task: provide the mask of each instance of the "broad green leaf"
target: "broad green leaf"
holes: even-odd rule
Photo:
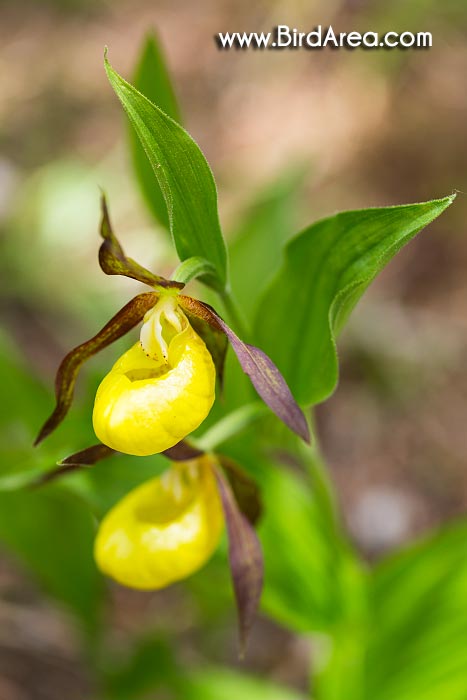
[[[358,300],[375,277],[399,250],[452,203],[454,196],[424,203],[344,212],[315,223],[292,240],[285,249],[285,260],[280,272],[262,299],[255,323],[257,345],[269,354],[284,376],[298,402],[304,405],[317,403],[327,398],[335,388],[338,378],[338,361],[336,352],[335,339]]]
[[[367,610],[351,625],[341,625],[332,630],[323,664],[320,669],[319,658],[315,690],[317,700],[339,700],[343,695],[350,700],[434,700],[442,699],[463,700],[467,697],[467,556],[467,524],[465,520],[447,527],[381,562],[368,578],[369,590]]]
[[[437,700],[442,697],[451,700],[465,700],[467,694],[467,521],[446,528],[433,536],[382,563],[375,571],[371,589],[371,624],[369,628],[370,637],[367,654],[367,700],[377,697],[381,700]]]
[[[92,553],[95,527],[89,509],[73,495],[57,487],[40,490],[0,494],[0,545],[8,550],[31,574],[50,595],[67,605],[80,620],[83,626],[90,634],[94,634],[99,620],[102,589],[102,582],[94,563]]]
[[[191,257],[203,257],[215,267],[216,274],[203,276],[203,282],[221,291],[225,288],[227,277],[227,254],[220,227],[217,206],[217,193],[214,179],[208,163],[197,145],[185,130],[116,73],[105,58],[105,66],[109,80],[121,102],[142,144],[157,178],[167,206],[171,232],[179,258],[183,261]]]
[[[156,34],[152,31],[147,35],[142,47],[140,55],[133,78],[133,84],[137,89],[163,112],[181,125],[180,111],[161,47]],[[129,145],[137,180],[144,198],[155,219],[167,229],[169,229],[169,221],[166,204],[155,174],[142,145],[133,127],[130,124],[129,133]]]

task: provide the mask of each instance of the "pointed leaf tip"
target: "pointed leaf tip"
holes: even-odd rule
[[[329,397],[337,386],[339,365],[336,348],[337,338],[362,295],[378,274],[397,252],[452,204],[454,195],[428,202],[342,212],[315,222],[287,243],[281,268],[268,286],[258,305],[254,325],[259,344],[279,366],[294,395],[302,406],[309,406],[322,402]]]

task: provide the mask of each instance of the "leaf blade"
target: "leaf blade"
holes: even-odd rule
[[[372,624],[367,655],[369,675],[368,680],[369,695],[380,697],[384,700],[407,700],[415,697],[425,700],[447,697],[453,700],[461,700],[467,695],[467,678],[465,672],[467,661],[466,637],[467,633],[467,613],[465,603],[467,588],[467,524],[465,519],[443,527],[402,551],[389,557],[377,566],[371,579]]]
[[[255,325],[258,341],[277,365],[301,405],[315,404],[327,398],[335,388],[338,376],[338,366],[335,344],[337,335],[357,301],[378,273],[400,248],[445,210],[453,201],[454,195],[426,203],[344,212],[315,223],[292,240],[285,249],[285,260],[280,272],[265,294],[260,304]]]
[[[227,253],[220,226],[217,208],[217,190],[210,167],[198,146],[183,128],[163,112],[117,73],[105,57],[105,67],[110,82],[139,137],[160,185],[167,207],[171,232],[177,252],[181,261],[191,257],[203,257],[215,267],[216,275],[203,276],[204,282],[216,289],[223,290],[227,282]]]

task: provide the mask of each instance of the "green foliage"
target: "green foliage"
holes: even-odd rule
[[[154,32],[149,32],[141,50],[140,57],[133,76],[133,83],[135,87],[164,113],[180,124],[181,120],[179,108],[163,54],[160,48],[158,38]],[[129,144],[137,182],[149,209],[158,223],[169,230],[169,219],[165,201],[152,167],[136,132],[130,124],[129,133]]]
[[[438,532],[416,545],[384,562],[376,568],[370,589],[372,622],[369,637],[367,664],[368,689],[366,698],[376,697],[386,700],[435,700],[439,698],[462,700],[467,696],[467,523],[463,521]]]
[[[284,266],[263,298],[257,314],[255,326],[259,344],[273,359],[285,377],[299,403],[306,405],[315,404],[327,398],[335,388],[338,377],[338,364],[335,339],[358,300],[375,277],[399,250],[452,203],[455,195],[425,203],[345,212],[317,222],[301,233],[286,246]]]
[[[400,553],[391,556],[376,567],[368,578],[368,606],[354,622],[329,631],[328,654],[316,679],[316,697],[320,700],[337,700],[344,693],[347,700],[435,700],[439,698],[461,700],[467,696],[467,654],[465,642],[467,635],[467,523],[462,521],[438,531]]]
[[[106,59],[106,69],[109,80],[121,102],[142,144],[162,190],[168,211],[171,232],[179,258],[183,261],[191,257],[202,257],[212,264],[216,271],[216,275],[204,275],[203,281],[221,291],[225,288],[227,277],[227,256],[218,218],[216,185],[207,161],[197,145],[185,130],[116,73]]]

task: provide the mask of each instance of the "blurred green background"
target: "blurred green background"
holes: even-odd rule
[[[422,544],[413,552],[410,566],[401,558],[376,570],[369,598],[383,637],[368,643],[369,674],[365,691],[349,671],[361,630],[355,625],[334,631],[343,655],[329,660],[325,639],[315,635],[339,618],[328,590],[339,566],[349,590],[365,575],[346,553],[330,554],[319,507],[305,499],[298,481],[269,476],[267,506],[287,523],[283,552],[296,540],[290,562],[269,560],[270,587],[244,663],[237,659],[235,616],[224,551],[191,580],[156,594],[142,594],[102,582],[90,558],[94,525],[86,500],[99,516],[128,488],[160,470],[159,459],[113,459],[90,475],[70,477],[66,483],[28,494],[13,492],[16,472],[45,467],[94,441],[90,419],[94,390],[120,349],[114,346],[92,361],[80,380],[73,412],[57,433],[34,454],[30,444],[52,405],[53,375],[63,353],[95,332],[140,287],[129,279],[104,277],[97,264],[100,186],[107,191],[116,231],[130,256],[165,275],[177,264],[165,233],[155,226],[134,183],[122,111],[106,79],[102,59],[104,44],[116,69],[131,76],[145,32],[156,26],[167,57],[185,124],[205,153],[218,181],[221,218],[235,252],[232,260],[239,301],[248,301],[250,277],[241,281],[253,231],[264,230],[284,240],[315,219],[342,209],[420,201],[467,189],[467,5],[459,0],[292,2],[249,2],[113,0],[8,1],[0,7],[0,208],[1,284],[0,375],[1,385],[0,606],[0,699],[9,700],[180,698],[292,700],[310,695],[310,659],[315,678],[311,696],[331,698],[432,698],[426,689],[418,696],[403,673],[388,691],[382,681],[408,661],[397,657],[397,640],[403,640],[410,660],[425,659],[419,675],[426,675],[432,649],[467,640],[466,594],[467,525],[440,534],[427,554]],[[341,379],[337,394],[317,410],[317,426],[346,529],[362,558],[372,564],[431,529],[467,513],[467,449],[464,424],[467,413],[467,275],[466,203],[461,193],[455,205],[393,261],[360,303],[340,343]],[[432,31],[433,47],[426,51],[219,51],[213,37],[219,31],[268,31],[279,22],[304,30],[331,24],[338,31]],[[467,658],[452,651],[440,674],[445,686],[428,679],[437,700],[465,698],[467,691],[454,674],[467,675]],[[264,524],[265,559],[281,541],[281,530]],[[423,599],[436,620],[425,634],[426,611],[411,604]],[[275,262],[262,259],[261,276],[268,277]],[[411,614],[409,635],[401,622],[404,611]],[[455,619],[457,629],[436,623]]]

